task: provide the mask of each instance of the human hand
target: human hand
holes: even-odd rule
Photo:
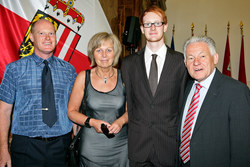
[[[0,154],[0,167],[11,167],[11,160],[10,155],[8,149],[1,149]]]
[[[102,131],[104,134],[105,135],[109,138],[113,138],[115,135],[113,133],[109,133],[109,131],[106,125],[105,124],[101,124],[101,127]]]
[[[109,126],[108,125],[109,133],[114,134],[115,134],[119,133],[123,125],[121,122],[122,121],[116,120],[111,124],[113,125]]]
[[[99,120],[91,118],[90,121],[90,125],[95,129],[97,133],[103,133],[101,129],[101,124],[105,124],[107,126],[111,126],[108,122],[101,120]]]

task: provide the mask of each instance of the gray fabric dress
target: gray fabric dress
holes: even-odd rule
[[[108,138],[102,133],[97,133],[93,127],[89,128],[83,127],[83,130],[81,134],[80,149],[80,167],[125,167],[129,166],[128,158],[127,137],[127,125],[125,125],[118,134],[117,134],[112,138]],[[93,118],[106,121],[111,123],[115,120],[124,114],[125,110],[125,92],[121,77],[121,73],[118,69],[117,85],[112,91],[108,92],[101,92],[94,89],[90,81],[86,88],[86,115]],[[87,74],[86,78],[87,77],[91,78]]]

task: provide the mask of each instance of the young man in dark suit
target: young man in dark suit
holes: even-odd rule
[[[164,44],[164,34],[167,30],[167,18],[164,12],[158,6],[152,6],[145,10],[141,18],[141,24],[140,28],[146,39],[146,47],[134,54],[128,56],[123,59],[122,66],[122,74],[126,89],[127,101],[127,106],[129,118],[128,146],[129,151],[130,167],[153,166],[161,167],[174,166],[177,150],[176,136],[177,134],[177,119],[182,101],[187,76],[187,72],[184,63],[184,58],[182,54],[173,50]]]
[[[245,167],[250,165],[250,92],[248,87],[242,83],[224,75],[215,67],[219,59],[215,49],[215,42],[211,38],[204,36],[199,37],[192,37],[188,39],[184,46],[185,63],[189,73],[193,80],[188,82],[184,98],[183,111],[179,125],[178,140],[179,150],[177,167],[183,167]]]

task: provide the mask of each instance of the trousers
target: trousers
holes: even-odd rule
[[[45,140],[44,138],[33,138],[25,136],[15,135],[13,135],[11,145],[11,153],[12,167],[63,167],[67,167],[67,149],[72,139],[71,137],[71,133],[61,136],[57,137],[49,138],[49,140]]]

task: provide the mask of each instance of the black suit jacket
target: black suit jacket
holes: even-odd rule
[[[250,92],[247,86],[237,81],[222,74],[217,70],[201,107],[194,129],[190,143],[190,167],[245,167],[250,166]],[[184,108],[186,99],[194,82],[192,80],[187,86],[183,108]],[[178,131],[178,144],[180,147],[180,141],[181,119],[180,119]],[[178,153],[178,162],[177,166],[180,166],[181,161]]]
[[[145,161],[149,154],[154,148],[159,161],[164,166],[175,166],[176,150],[177,117],[179,113],[183,97],[187,74],[183,59],[183,54],[174,51],[168,47],[165,61],[158,85],[155,96],[152,95],[150,88],[145,66],[144,53],[145,48],[137,53],[128,56],[123,59],[122,66],[122,74],[126,89],[128,113],[129,117],[128,144],[129,154],[129,158],[137,162],[141,162]]]

